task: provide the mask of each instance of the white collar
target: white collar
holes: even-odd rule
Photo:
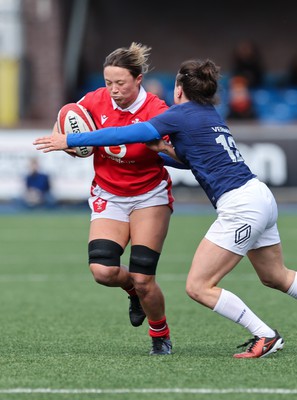
[[[141,87],[140,85],[140,90],[138,95],[134,103],[133,103],[128,107],[124,109],[123,109],[117,105],[115,101],[112,99],[111,99],[114,111],[116,109],[118,109],[125,112],[129,112],[133,114],[137,112],[138,110],[146,100],[147,93],[142,85]]]

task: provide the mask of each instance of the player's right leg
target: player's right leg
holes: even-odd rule
[[[96,218],[91,221],[89,240],[89,263],[90,269],[97,283],[107,286],[116,287],[131,288],[133,283],[126,267],[122,267],[121,264],[120,259],[129,240],[129,223],[105,218]]]
[[[262,320],[237,296],[228,290],[222,289],[217,286],[220,281],[226,274],[232,270],[242,257],[220,247],[206,239],[203,239],[198,248],[195,254],[187,280],[186,290],[189,296],[196,301],[210,308],[218,314],[229,319],[247,329],[254,337],[247,343],[244,344],[248,346],[247,351],[235,355],[236,358],[258,358],[272,353],[282,348],[284,343],[282,337]]]
[[[102,285],[112,287],[120,287],[127,292],[129,300],[129,316],[131,324],[136,327],[142,324],[146,316],[139,301],[139,299],[135,290],[133,281],[127,267],[121,264],[120,258],[129,240],[129,223],[115,220],[98,218],[92,220],[90,229],[89,246],[89,263],[90,269],[96,282]]]
[[[121,197],[113,195],[96,186],[92,190],[94,195],[89,198],[89,205],[91,209],[91,222],[89,238],[89,262],[90,268],[96,282],[103,285],[113,287],[120,287],[127,292],[129,300],[129,313],[130,321],[133,326],[140,326],[145,318],[145,316],[135,290],[133,281],[127,267],[121,265],[120,258],[130,239],[130,223],[129,218],[133,204],[129,198]]]

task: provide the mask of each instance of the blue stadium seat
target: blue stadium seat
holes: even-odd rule
[[[297,116],[297,91],[290,89],[284,89],[266,88],[264,89],[257,89],[252,92],[252,96],[256,110],[259,116],[259,120],[263,122],[271,122],[288,123],[296,120]]]

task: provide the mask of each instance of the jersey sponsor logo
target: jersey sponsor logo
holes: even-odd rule
[[[93,202],[93,208],[94,212],[100,213],[104,211],[106,209],[107,201],[99,197]]]
[[[101,124],[103,125],[106,121],[108,118],[106,115],[101,115]]]
[[[251,225],[246,224],[239,228],[235,231],[235,242],[236,244],[240,244],[244,242],[250,238],[251,234]]]
[[[120,145],[118,146],[105,146],[104,149],[106,153],[114,158],[114,157],[119,159],[124,157],[126,155],[127,149],[125,145]]]

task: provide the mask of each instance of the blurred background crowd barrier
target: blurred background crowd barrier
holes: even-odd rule
[[[21,197],[23,193],[25,178],[30,166],[33,157],[38,159],[41,170],[49,175],[52,181],[52,193],[58,202],[81,202],[86,200],[89,195],[90,183],[93,177],[92,157],[82,159],[70,157],[63,152],[56,152],[45,154],[38,152],[32,145],[33,140],[41,134],[50,134],[50,130],[27,129],[23,130],[12,130],[8,132],[0,132],[0,142],[4,145],[0,146],[0,202],[8,202],[12,199]],[[296,126],[262,125],[231,125],[231,130],[234,131],[236,140],[242,154],[248,164],[259,177],[270,186],[274,188],[297,188],[296,164],[297,144]],[[197,183],[190,171],[169,168],[174,186],[183,188],[183,195],[179,193],[178,200],[193,201],[193,193],[189,194],[188,190],[194,187],[197,192]]]
[[[140,13],[138,1],[104,0],[0,0],[0,202],[5,202],[21,195],[24,188],[24,177],[28,170],[31,157],[38,157],[41,169],[51,176],[53,192],[58,201],[85,201],[88,195],[92,171],[92,159],[72,159],[62,152],[45,155],[37,153],[32,144],[34,138],[50,132],[60,107],[68,102],[75,102],[87,92],[103,85],[102,66],[107,54],[119,47],[128,46],[134,41],[151,46],[151,72],[143,79],[146,89],[158,95],[171,105],[173,101],[173,89],[176,72],[181,62],[187,58],[213,59],[221,68],[221,75],[219,93],[221,101],[217,108],[226,119],[245,159],[258,176],[273,188],[297,188],[297,178],[295,171],[297,148],[297,26],[296,21],[297,3],[284,0],[281,7],[267,7],[263,4],[252,0],[244,10],[239,10],[235,2],[202,3],[190,0],[185,7],[175,6],[169,1],[145,3]],[[175,187],[190,188],[197,185],[190,172],[171,170]]]

